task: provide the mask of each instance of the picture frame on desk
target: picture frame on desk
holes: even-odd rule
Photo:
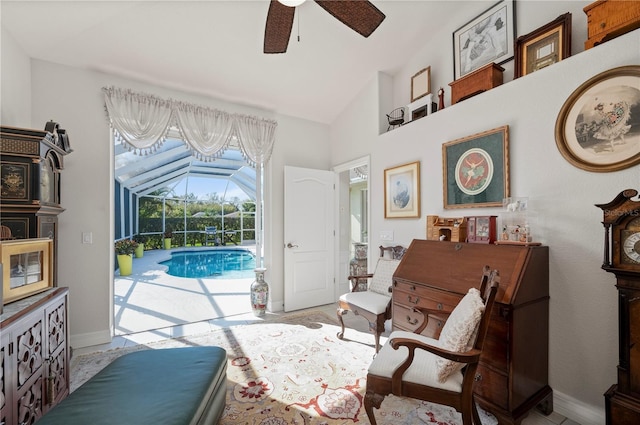
[[[454,80],[458,79],[489,63],[503,64],[514,57],[514,43],[516,31],[515,4],[514,0],[502,0],[497,3],[456,30],[453,34]]]
[[[443,159],[443,205],[445,209],[482,207],[501,207],[503,199],[509,196],[510,187],[509,176],[509,126],[504,126],[448,142],[442,145]]]
[[[640,124],[637,120],[637,106],[640,102],[640,65],[629,65],[611,69],[598,74],[583,83],[570,95],[561,108],[556,121],[555,128],[556,145],[562,156],[575,167],[592,172],[613,172],[640,164]]]
[[[385,218],[416,218],[420,217],[420,162],[414,162],[390,168],[384,170],[384,178],[385,184],[384,188]]]
[[[528,34],[518,37],[515,47],[515,55],[514,78],[518,78],[539,70],[556,63],[571,56],[571,13],[565,13],[554,20],[535,30]]]

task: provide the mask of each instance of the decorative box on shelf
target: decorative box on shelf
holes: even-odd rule
[[[498,86],[502,85],[504,68],[494,63],[490,63],[449,84],[451,87],[451,105]]]
[[[436,215],[427,215],[427,230],[426,239],[428,240],[458,242],[465,242],[467,237],[467,221],[465,217],[440,217]]]
[[[585,42],[585,50],[624,34],[640,27],[640,2],[636,0],[600,0],[590,4],[583,9],[587,17],[588,38]]]

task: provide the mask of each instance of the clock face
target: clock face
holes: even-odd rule
[[[634,219],[627,224],[626,229],[622,230],[621,234],[622,256],[621,261],[626,264],[640,265],[640,217]]]

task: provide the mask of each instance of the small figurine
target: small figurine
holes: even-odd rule
[[[441,87],[438,91],[439,104],[438,105],[438,110],[444,109],[444,89]]]

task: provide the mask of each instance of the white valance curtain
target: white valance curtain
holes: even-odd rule
[[[164,141],[170,128],[176,126],[183,139],[199,160],[210,161],[221,155],[235,137],[245,159],[253,166],[265,164],[270,159],[275,139],[276,121],[240,114],[232,114],[219,110],[178,101],[162,99],[152,95],[138,93],[131,90],[112,87],[104,87],[103,91],[108,118],[116,139],[137,153],[143,155],[155,152]]]

